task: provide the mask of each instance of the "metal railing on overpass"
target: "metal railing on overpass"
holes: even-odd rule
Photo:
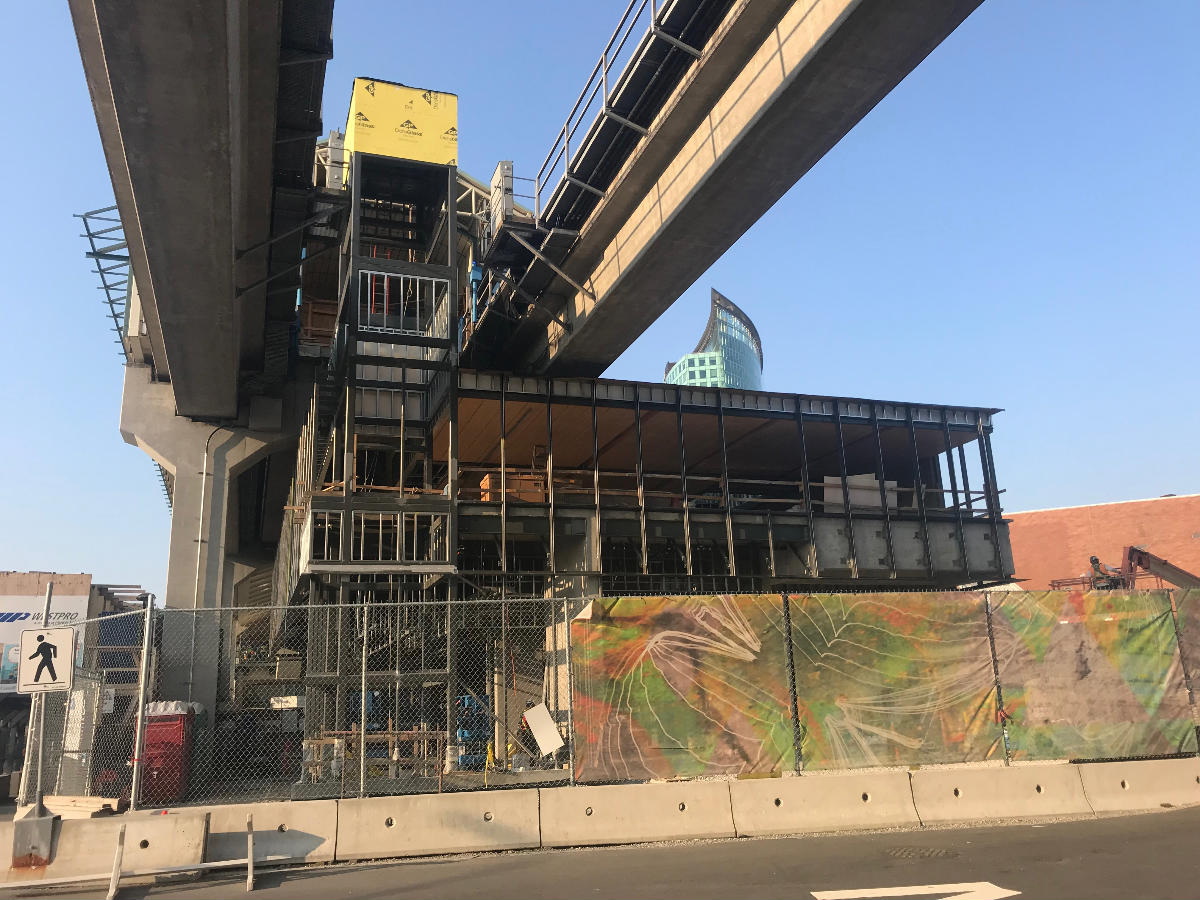
[[[551,227],[570,228],[581,226],[650,126],[659,110],[694,62],[700,58],[702,48],[732,4],[732,0],[631,0],[595,65],[534,179],[535,218]]]

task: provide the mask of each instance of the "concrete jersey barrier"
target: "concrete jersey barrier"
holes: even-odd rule
[[[537,789],[521,789],[344,800],[338,802],[336,852],[337,861],[532,848],[540,846],[538,796]]]
[[[962,822],[1025,817],[1092,815],[1076,765],[1062,764],[920,769],[911,772],[912,789],[917,811],[922,821],[928,823]]]
[[[1173,759],[1081,764],[1077,766],[1087,798],[1096,812],[1119,812],[1166,808],[1200,803],[1200,759],[1191,758]]]
[[[593,786],[541,790],[542,846],[557,847],[646,842],[735,836],[728,784],[724,782],[674,782],[650,784]]]
[[[911,825],[920,825],[906,770],[864,773],[847,772],[808,774],[797,777],[741,780],[729,784],[734,824],[739,837]]]
[[[316,863],[334,861],[338,814],[338,800],[323,800],[259,803],[205,807],[198,810],[210,814],[207,862],[246,858],[246,817],[253,814],[255,860],[260,860],[275,856],[274,863],[295,862]]]
[[[50,866],[40,869],[11,869],[12,825],[0,838],[4,843],[3,854],[8,861],[6,882],[19,882],[97,874],[111,871],[120,828],[123,824],[127,826],[122,866],[123,872],[203,863],[206,843],[206,815],[198,813],[153,816],[129,815],[97,819],[62,820],[54,842]]]

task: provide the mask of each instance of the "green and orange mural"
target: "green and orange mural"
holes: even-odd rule
[[[1112,758],[1196,752],[1195,731],[1166,592],[976,592],[790,595],[789,602],[802,768],[826,769],[967,762],[1007,758],[1015,760]],[[778,773],[796,766],[782,598],[778,594],[607,598],[594,601],[571,625],[577,778],[585,782]],[[1180,614],[1200,620],[1200,594]],[[1005,708],[997,709],[997,670]]]
[[[1168,595],[1165,591],[1133,592],[1116,591],[1048,592],[996,592],[991,595],[993,628],[1012,759],[1100,759],[1196,752],[1195,734]]]
[[[962,593],[803,594],[790,600],[798,699],[804,738],[802,752],[805,769],[827,769],[959,762],[1003,757],[983,595]]]
[[[792,734],[780,598],[774,594],[613,598],[593,601],[571,627],[577,779],[585,781],[634,780],[688,776],[777,772],[793,764]]]

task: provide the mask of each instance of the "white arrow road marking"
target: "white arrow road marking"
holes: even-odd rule
[[[1020,894],[1020,892],[1003,888],[988,882],[961,883],[905,886],[881,888],[812,892],[812,896],[817,900],[864,900],[870,898],[911,897],[929,895],[937,895],[944,900],[1000,900]]]

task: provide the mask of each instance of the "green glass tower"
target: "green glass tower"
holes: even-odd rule
[[[717,290],[712,289],[710,315],[703,334],[694,351],[666,365],[664,380],[671,384],[707,387],[723,387],[750,390],[762,390],[763,357],[759,335],[753,323],[744,311]]]

